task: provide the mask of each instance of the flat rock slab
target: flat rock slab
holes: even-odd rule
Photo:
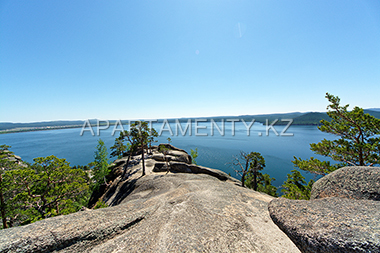
[[[331,197],[311,201],[301,200],[291,200],[283,198],[274,199],[270,202],[269,207],[270,216],[277,225],[286,233],[302,252],[340,253],[355,252],[380,252],[380,202],[368,200],[357,200]]]
[[[64,252],[239,252],[300,252],[291,241],[271,220],[268,210],[268,202],[272,200],[271,196],[221,181],[209,175],[199,174],[186,174],[182,173],[165,175],[166,174],[151,174],[138,179],[134,184],[133,191],[116,206],[102,209],[80,212],[73,214],[51,218],[25,226],[7,229],[0,231],[0,252],[32,252],[41,251]]]
[[[355,199],[366,199],[380,201],[380,167],[351,166],[349,167],[345,167],[335,171],[323,177],[313,184],[311,195],[311,199],[316,199],[328,197],[337,197]]]

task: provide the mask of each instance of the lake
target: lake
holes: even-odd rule
[[[280,135],[286,126],[274,126],[277,134],[266,126],[256,122],[251,126],[248,137],[247,126],[241,122],[225,122],[223,130],[221,123],[213,124],[209,122],[192,122],[191,126],[185,134],[181,134],[181,130],[176,123],[165,124],[153,123],[153,126],[159,133],[162,127],[162,133],[157,139],[159,143],[167,143],[167,138],[170,137],[173,145],[190,153],[190,149],[198,148],[199,157],[195,160],[200,165],[221,170],[239,179],[230,164],[233,160],[233,155],[238,155],[240,151],[251,152],[260,152],[266,161],[266,168],[261,172],[266,173],[277,179],[273,184],[278,187],[286,180],[286,176],[293,168],[292,160],[294,156],[306,159],[313,156],[324,160],[328,160],[311,152],[309,144],[319,142],[324,138],[329,139],[335,138],[333,136],[319,131],[316,126],[290,126],[284,134]],[[97,127],[93,127],[94,134],[93,136],[88,125],[81,135],[83,129],[79,128],[3,134],[0,135],[0,144],[5,144],[11,146],[10,150],[27,162],[33,162],[33,158],[54,155],[60,158],[66,158],[72,166],[77,165],[85,165],[93,161],[95,148],[100,137],[108,148],[112,146],[120,131],[115,131],[114,125],[105,130],[99,128],[99,137],[97,133]],[[302,172],[308,181],[313,175]],[[186,125],[181,123],[182,131]],[[121,128],[120,124],[116,130]]]

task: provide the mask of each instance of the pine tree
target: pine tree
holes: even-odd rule
[[[12,214],[17,216],[10,219],[11,223],[17,222],[16,225],[29,223],[46,218],[78,211],[78,207],[76,204],[82,196],[87,194],[88,188],[88,178],[86,174],[83,170],[70,167],[69,163],[64,159],[59,158],[53,156],[35,158],[33,165],[23,168],[19,168],[8,171],[5,175],[7,179],[8,186],[11,187],[11,197],[10,201],[13,210]]]
[[[269,195],[276,197],[278,196],[277,191],[277,187],[273,186],[272,183],[274,180],[275,182],[275,178],[271,178],[270,175],[265,173],[265,174],[258,172],[257,175],[257,191],[266,193]],[[249,188],[254,188],[253,181],[253,174],[250,175],[249,174],[246,180],[245,185],[245,186]]]
[[[9,151],[10,146],[4,145],[0,145],[0,213],[2,220],[3,228],[7,228],[8,227],[7,218],[12,215],[9,214],[12,210],[10,202],[10,197],[9,195],[12,191],[9,184],[5,174],[8,171],[15,168],[17,165],[9,159],[13,156],[13,152]]]
[[[195,159],[198,157],[198,149],[196,146],[195,150],[191,149],[190,152],[190,154],[192,158],[192,163],[196,165],[197,165],[197,163]]]
[[[322,120],[322,125],[318,128],[323,132],[334,134],[340,138],[333,140],[328,140],[324,139],[320,142],[310,144],[312,150],[317,154],[331,158],[339,163],[334,165],[327,161],[321,161],[312,157],[308,160],[304,160],[294,157],[296,159],[293,162],[295,166],[303,170],[320,175],[325,175],[343,166],[367,166],[380,164],[380,120],[366,113],[365,115],[363,108],[355,107],[350,112],[348,109],[349,105],[341,106],[339,97],[326,93],[326,97],[330,103],[327,108],[327,113],[332,121]]]
[[[114,145],[110,148],[112,151],[110,155],[119,159],[123,157],[124,153],[129,150],[129,145],[124,145],[122,137],[122,133],[121,132],[119,137],[115,139],[115,141]]]
[[[303,199],[307,200],[310,199],[310,194],[312,186],[314,182],[315,181],[311,180],[306,184],[305,178],[302,175],[299,171],[294,169],[294,170],[290,171],[293,173],[287,175],[287,179],[281,187],[282,188],[284,189],[280,190],[284,193],[283,197],[291,199]]]
[[[242,151],[241,151],[239,156],[233,156],[234,160],[231,164],[236,168],[234,169],[237,174],[241,176],[241,180],[243,188],[245,185],[246,177],[249,173],[250,174],[252,178],[252,183],[254,191],[255,190],[257,190],[257,175],[258,171],[263,169],[265,166],[265,161],[261,154],[257,152],[252,152],[248,153],[248,154]]]
[[[105,184],[107,184],[106,180],[106,176],[109,174],[110,170],[109,165],[108,154],[107,149],[104,143],[100,138],[98,142],[94,156],[94,161],[91,165],[93,166],[93,174],[92,172],[93,178],[92,177],[93,183],[93,189],[98,189],[100,185]]]

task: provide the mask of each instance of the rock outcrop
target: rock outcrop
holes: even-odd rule
[[[380,167],[362,167],[353,166],[349,167],[345,167],[335,171],[315,182],[312,188],[311,195],[311,199],[315,199],[329,197],[337,197],[355,199],[380,200]]]
[[[3,153],[5,155],[5,159],[22,167],[27,167],[27,164],[23,161],[21,157],[17,155],[15,155],[11,152],[8,150],[4,150]]]
[[[269,208],[270,213],[273,220],[292,240],[300,249],[303,252],[339,253],[352,252],[380,252],[380,202],[367,200],[354,200],[332,197],[310,201],[302,200],[291,200],[283,198],[276,199],[270,203]]]
[[[291,200],[283,198],[274,199],[270,203],[268,208],[272,219],[289,237],[298,247],[303,252],[332,252],[337,253],[342,252],[380,252],[380,201],[373,201],[378,199],[380,177],[379,168],[369,167],[344,167],[324,177],[316,182],[313,186],[313,199],[309,201],[303,200]]]
[[[68,252],[300,252],[291,240],[271,221],[268,210],[268,204],[274,197],[235,185],[236,181],[222,172],[173,160],[169,171],[154,172],[157,163],[163,163],[152,158],[157,154],[156,150],[146,159],[147,175],[141,178],[141,162],[138,155],[133,157],[133,162],[128,166],[125,178],[121,178],[121,171],[126,162],[116,161],[113,171],[113,180],[105,190],[101,198],[112,207],[94,210],[85,210],[70,215],[54,217],[25,226],[7,229],[0,231],[0,252],[28,252],[45,251]],[[186,167],[187,173],[176,173],[177,163],[186,164],[177,167]],[[179,153],[173,156],[179,157]]]
[[[177,148],[169,144],[160,144],[160,146],[153,146],[145,156],[146,174],[159,173],[159,172],[168,173],[180,173],[203,174],[210,175],[224,181],[239,185],[240,185],[240,181],[219,170],[209,168],[192,164],[192,158],[188,155],[186,151]],[[121,158],[115,161],[111,172],[108,178],[109,184],[107,188],[101,187],[100,192],[94,194],[90,201],[90,207],[94,206],[98,199],[102,200],[110,206],[119,205],[126,196],[127,196],[133,191],[136,181],[141,177],[142,167],[141,154],[137,153],[132,156],[128,166],[127,163],[128,157]],[[161,146],[164,146],[167,150],[167,154],[165,155],[158,151]],[[121,178],[124,170],[127,170],[123,178]]]

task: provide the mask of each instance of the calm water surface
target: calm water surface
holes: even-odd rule
[[[305,159],[313,156],[321,159],[325,159],[311,152],[309,144],[318,142],[325,138],[330,139],[334,137],[321,132],[314,126],[292,126],[286,131],[294,136],[278,136],[271,130],[266,136],[266,127],[256,122],[251,128],[249,137],[247,133],[247,128],[240,122],[235,124],[235,135],[232,135],[232,123],[226,121],[223,136],[214,126],[214,135],[211,137],[211,126],[210,122],[199,123],[199,126],[206,128],[199,128],[197,137],[194,121],[191,137],[188,132],[182,137],[180,130],[177,137],[175,124],[170,124],[174,137],[170,134],[168,125],[165,126],[161,136],[157,138],[158,143],[166,143],[169,136],[172,140],[172,144],[189,152],[197,147],[199,155],[196,160],[199,165],[222,170],[238,178],[229,164],[232,160],[232,155],[238,155],[241,150],[247,152],[260,152],[266,160],[266,168],[262,171],[276,178],[274,185],[279,186],[286,180],[286,176],[293,168],[293,155]],[[5,134],[0,135],[0,144],[6,144],[12,146],[11,150],[28,162],[33,162],[33,158],[54,155],[60,158],[65,158],[73,165],[86,165],[93,160],[95,148],[100,137],[108,148],[112,146],[119,132],[112,136],[114,128],[110,127],[109,129],[100,131],[100,136],[93,136],[90,131],[85,131],[81,137],[81,128]],[[153,124],[154,128],[159,132],[163,124]],[[279,135],[285,126],[275,126]],[[302,173],[308,179],[314,178],[311,174]],[[97,129],[94,127],[95,135]]]

